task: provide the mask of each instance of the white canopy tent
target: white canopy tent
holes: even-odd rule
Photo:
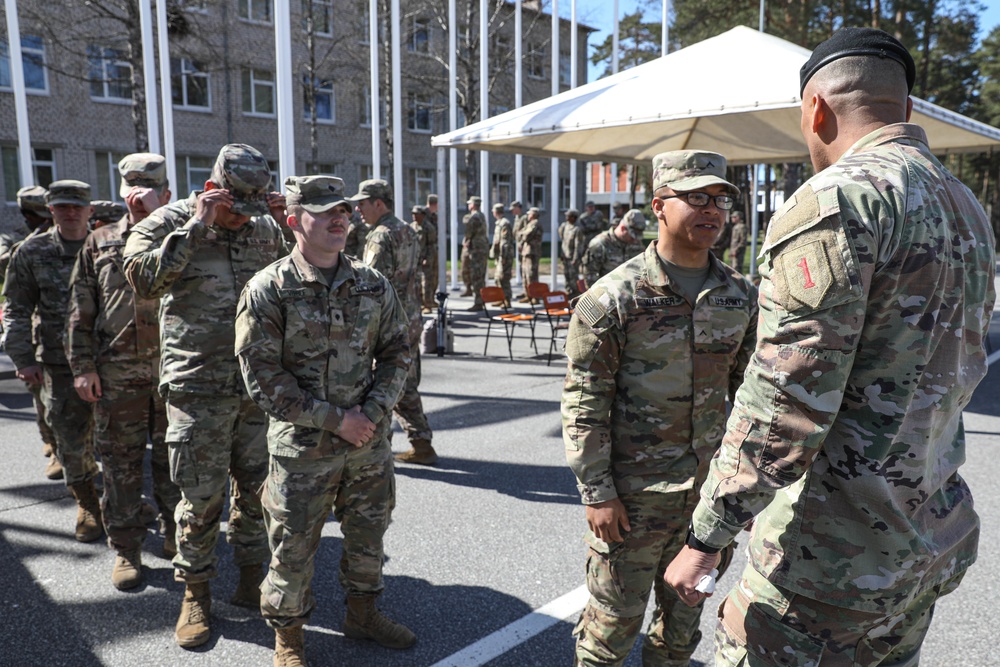
[[[800,132],[799,69],[811,52],[784,40],[746,27],[738,27],[645,64],[431,139],[434,146],[608,162],[648,164],[655,154],[669,150],[689,149],[712,150],[725,155],[731,164],[808,161],[808,154]],[[922,100],[915,99],[911,121],[925,128],[934,153],[973,152],[1000,145],[1000,130]]]

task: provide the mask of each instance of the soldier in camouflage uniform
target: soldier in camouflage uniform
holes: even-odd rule
[[[231,603],[256,608],[259,604],[259,586],[269,553],[258,492],[267,474],[266,414],[248,397],[232,352],[237,301],[245,283],[260,269],[286,254],[282,230],[267,210],[271,200],[284,216],[283,197],[266,198],[271,172],[261,153],[248,145],[232,144],[222,147],[203,191],[194,191],[188,199],[164,206],[133,227],[125,247],[124,274],[139,298],[160,298],[160,390],[166,399],[168,423],[166,436],[172,480],[179,485],[182,497],[176,511],[178,553],[173,560],[176,579],[187,584],[174,638],[183,647],[199,646],[209,640],[210,580],[217,576],[215,551],[228,480],[232,476],[228,536],[241,577]]]
[[[347,596],[346,637],[372,639],[389,648],[408,648],[416,639],[411,631],[385,617],[373,604],[383,587],[383,538],[394,504],[394,477],[390,443],[392,409],[404,386],[409,364],[409,321],[387,278],[364,263],[340,252],[346,239],[350,203],[344,197],[343,180],[330,176],[305,176],[286,179],[288,222],[298,240],[292,254],[261,271],[247,284],[240,301],[236,324],[236,349],[248,393],[271,417],[268,433],[270,469],[261,494],[272,555],[269,573],[261,588],[260,609],[268,625],[276,630],[275,665],[305,665],[303,629],[317,603],[311,587],[320,534],[332,508],[344,534],[339,578]],[[380,233],[377,227],[370,238],[376,242]]]
[[[743,273],[743,262],[745,250],[747,243],[747,226],[744,220],[744,214],[740,211],[734,211],[730,231],[729,256],[729,264],[739,272]]]
[[[87,542],[97,540],[101,534],[100,504],[93,481],[98,472],[93,451],[93,416],[91,406],[77,395],[64,347],[64,333],[68,312],[71,273],[77,255],[89,232],[87,224],[90,216],[90,185],[74,180],[60,180],[51,184],[46,198],[55,226],[47,232],[30,237],[18,247],[11,260],[4,286],[5,304],[5,350],[15,365],[18,377],[30,385],[42,385],[41,395],[47,422],[55,437],[55,455],[63,468],[65,481],[78,505],[75,533],[76,540]]]
[[[485,276],[487,268],[487,255],[489,246],[488,229],[487,221],[480,209],[482,202],[481,197],[473,196],[467,202],[469,213],[463,218],[464,236],[462,245],[461,264],[463,279],[466,289],[461,296],[474,296],[474,304],[467,310],[472,311],[482,311],[484,307],[481,297],[480,289],[485,286]]]
[[[971,493],[958,471],[966,457],[962,412],[987,369],[983,347],[994,302],[994,234],[977,198],[932,155],[922,128],[908,123],[915,66],[906,48],[889,34],[865,27],[840,30],[815,49],[801,71],[802,129],[816,173],[775,213],[762,249],[760,338],[694,514],[688,544],[668,570],[668,581],[690,603],[704,597],[693,586],[747,522],[754,521],[744,577],[720,606],[716,638],[717,664],[916,666],[937,598],[955,589],[976,556],[980,528]]]
[[[699,641],[700,608],[689,609],[662,580],[664,569],[683,545],[700,482],[704,480],[724,429],[727,397],[733,397],[754,346],[757,314],[755,287],[708,252],[738,189],[725,180],[725,159],[717,153],[677,151],[658,155],[653,161],[654,212],[659,222],[659,237],[644,252],[611,271],[580,297],[570,323],[566,347],[569,363],[562,401],[563,432],[567,459],[577,479],[588,522],[587,583],[591,596],[577,626],[576,666],[622,665],[639,633],[651,588],[657,605],[643,645],[643,665],[686,667]]]
[[[16,196],[19,209],[26,223],[15,230],[0,234],[0,281],[4,278],[13,252],[28,237],[46,232],[52,225],[52,218],[45,202],[47,190],[39,186],[29,186],[19,189]],[[63,479],[63,471],[58,459],[54,454],[54,435],[46,422],[44,404],[41,399],[41,384],[33,385],[28,384],[28,389],[32,396],[36,414],[36,419],[43,445],[43,455],[49,460],[44,473],[48,479],[54,480]],[[32,341],[39,344],[37,315],[33,324]],[[2,319],[0,319],[0,335],[3,329]]]
[[[571,298],[579,295],[578,280],[580,276],[581,262],[587,246],[584,242],[584,233],[577,224],[579,215],[577,210],[572,208],[566,211],[564,222],[559,225],[558,232],[560,243],[560,250],[559,255],[563,273],[566,292]]]
[[[512,232],[515,243],[516,264],[518,273],[523,291],[513,298],[520,299],[526,297],[526,289],[530,276],[525,275],[525,267],[520,255],[518,239],[521,232],[527,223],[527,214],[522,214],[523,204],[518,200],[514,200],[509,205],[509,209],[512,217],[513,217]]]
[[[117,202],[106,200],[95,200],[91,202],[92,212],[90,219],[90,225],[92,230],[98,229],[108,224],[115,223],[121,220],[127,214],[127,209],[124,204]]]
[[[520,255],[521,267],[525,291],[528,285],[539,281],[539,266],[541,255],[543,236],[543,231],[540,220],[540,210],[536,207],[531,207],[528,211],[524,225],[515,235],[515,239]],[[523,297],[518,298],[519,302],[529,302],[526,292]]]
[[[611,212],[609,229],[615,229],[620,223],[627,211],[628,207],[625,203],[611,203],[609,208]]]
[[[170,558],[176,555],[174,511],[181,495],[171,480],[165,440],[166,406],[158,391],[159,344],[158,300],[136,298],[122,271],[124,247],[133,226],[170,199],[164,157],[140,152],[126,156],[118,165],[122,178],[121,192],[129,211],[117,222],[93,231],[83,245],[72,274],[66,342],[67,359],[73,373],[75,388],[82,399],[94,405],[95,423],[95,445],[103,464],[104,492],[101,505],[104,526],[109,544],[117,552],[112,573],[112,584],[123,591],[141,584],[141,548],[147,532],[141,515],[143,484],[143,462],[148,441],[152,443],[152,469],[153,489],[164,530],[163,556]]]
[[[407,317],[412,361],[403,391],[395,407],[394,413],[408,437],[412,448],[395,456],[398,461],[428,465],[436,463],[437,455],[432,445],[432,432],[423,409],[418,387],[421,378],[419,341],[422,330],[422,321],[417,291],[419,251],[417,234],[392,214],[393,192],[385,180],[367,180],[360,184],[358,194],[350,198],[369,227],[368,240],[364,256],[365,263],[378,271],[390,281]]]
[[[419,258],[419,277],[420,299],[423,314],[429,314],[436,311],[435,293],[438,281],[438,239],[436,226],[428,220],[428,212],[425,206],[415,206],[410,210],[414,220],[409,224],[419,238],[420,253]]]
[[[352,212],[349,222],[349,229],[344,252],[356,258],[361,258],[364,252],[368,232],[368,228],[357,212]]]
[[[588,288],[594,285],[598,279],[629,259],[643,252],[643,236],[646,225],[646,219],[638,209],[630,209],[615,229],[604,231],[591,241],[581,261],[581,270]]]
[[[495,219],[495,228],[493,242],[489,252],[489,257],[495,261],[495,283],[504,290],[506,304],[509,308],[512,298],[511,280],[513,276],[516,248],[511,221],[504,216],[504,207],[502,203],[496,203],[493,207],[493,212]]]
[[[582,235],[584,251],[589,245],[590,241],[602,232],[608,229],[607,222],[604,218],[603,213],[596,209],[596,204],[592,201],[585,202],[585,210],[583,214],[578,216],[576,224]]]

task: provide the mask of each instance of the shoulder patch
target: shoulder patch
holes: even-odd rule
[[[831,219],[809,228],[774,253],[772,278],[775,288],[774,299],[781,307],[790,312],[799,312],[824,308],[849,301],[861,295],[859,272],[849,248],[843,228],[838,219]]]
[[[606,307],[589,291],[583,294],[576,303],[575,311],[579,316],[582,321],[592,328],[597,327],[601,320],[608,315]]]

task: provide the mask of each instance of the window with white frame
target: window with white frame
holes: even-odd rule
[[[415,93],[410,93],[408,100],[408,106],[407,125],[409,130],[420,132],[432,132],[432,104],[429,98]]]
[[[208,0],[174,0],[177,5],[186,11],[202,13],[208,13]]]
[[[544,46],[529,42],[525,59],[525,71],[528,77],[541,79],[545,77],[545,50]]]
[[[417,53],[429,53],[431,37],[430,21],[428,18],[416,17],[412,20],[412,24],[407,47],[410,52]]]
[[[494,73],[507,73],[511,72],[514,58],[510,38],[505,35],[496,35],[490,45],[489,59],[491,62],[491,68]]]
[[[303,107],[305,120],[311,121],[313,108],[315,107],[316,121],[322,123],[334,123],[336,114],[335,101],[335,95],[332,81],[319,79],[318,77],[309,77],[308,74],[303,74]]]
[[[492,174],[491,178],[492,184],[490,200],[494,202],[504,203],[505,207],[513,198],[513,192],[510,174]]]
[[[210,180],[215,158],[195,156],[177,156],[177,192],[178,198],[185,198],[190,192],[203,189],[205,182]]]
[[[172,101],[174,106],[182,109],[211,110],[210,76],[202,63],[184,58],[171,58],[171,81]]]
[[[275,113],[275,84],[273,72],[254,69],[242,69],[242,111],[247,115],[274,117]]]
[[[410,169],[410,180],[408,189],[410,196],[409,205],[423,205],[430,193],[434,192],[434,187],[435,170],[431,169]]]
[[[358,166],[359,180],[359,184],[364,181],[373,179],[373,169],[372,165],[368,164],[362,164]]]
[[[89,45],[87,51],[89,66],[89,80],[91,97],[95,99],[110,100],[124,100],[131,101],[132,94],[131,67],[125,58],[125,54],[122,50],[114,48]]]
[[[47,74],[44,43],[40,36],[30,35],[21,35],[21,46],[25,88],[27,92],[40,93],[48,93]],[[0,40],[0,89],[12,90],[12,74],[8,44],[6,40]]]
[[[363,127],[371,127],[371,94],[369,85],[363,88],[362,103],[359,116],[360,120],[359,124]],[[385,127],[385,108],[384,101],[380,98],[378,103],[379,109],[379,127]]]
[[[304,30],[309,30],[309,20],[312,19],[312,30],[313,34],[328,36],[332,35],[333,29],[333,0],[302,0],[302,26]]]
[[[238,15],[241,19],[252,22],[265,23],[271,23],[273,14],[272,9],[272,0],[238,0]]]
[[[533,206],[545,211],[547,207],[546,186],[546,181],[544,176],[528,176],[527,183],[527,189],[529,201],[529,206]]]
[[[560,210],[566,210],[572,207],[570,196],[570,178],[561,177],[559,180],[560,186]]]
[[[2,165],[6,202],[16,202],[16,193],[23,185],[20,178],[18,148],[14,146],[1,146],[0,151],[0,165]],[[34,183],[46,187],[57,179],[53,149],[32,148],[32,171]]]
[[[314,163],[306,162],[306,171],[310,174],[315,174],[336,175],[338,172],[338,168],[336,163],[318,162]]]
[[[125,157],[125,153],[106,151],[99,151],[95,153],[96,171],[97,176],[95,184],[97,199],[109,200],[118,202],[122,201],[120,194],[121,177],[117,166],[121,159]]]
[[[571,58],[569,53],[565,52],[561,52],[559,58],[559,81],[560,85],[569,86],[571,83]]]

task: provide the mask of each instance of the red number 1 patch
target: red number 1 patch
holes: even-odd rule
[[[804,256],[796,266],[802,269],[804,280],[803,288],[806,289],[812,288],[816,286],[812,279],[807,259]]]

